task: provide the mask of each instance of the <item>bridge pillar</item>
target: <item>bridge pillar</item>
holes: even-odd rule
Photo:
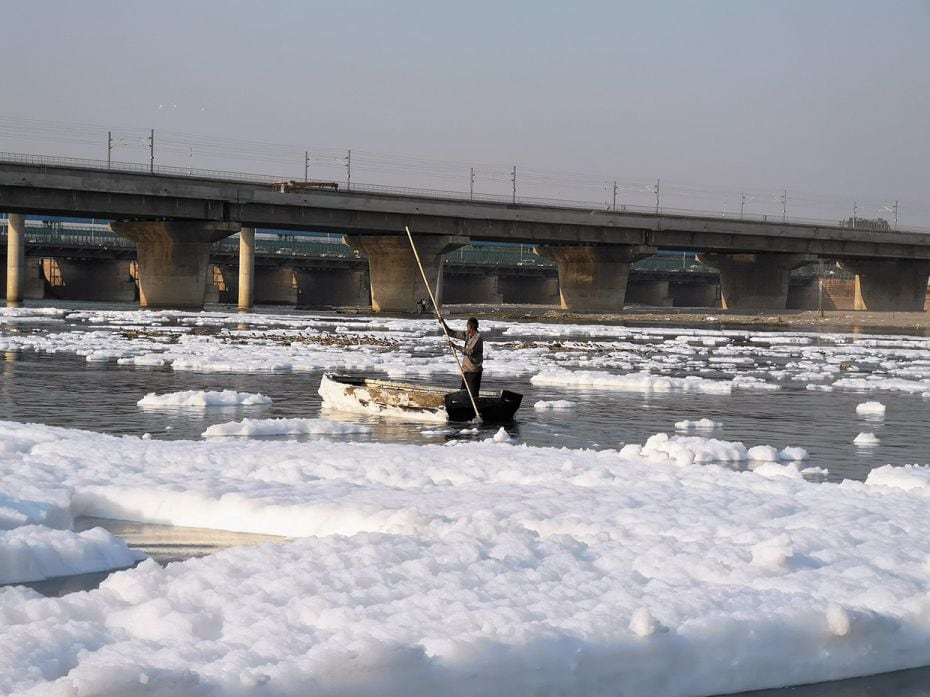
[[[344,238],[345,243],[368,256],[371,291],[371,304],[373,312],[416,312],[417,300],[429,297],[408,238],[396,235],[351,235]],[[469,238],[464,236],[420,235],[415,240],[419,256],[438,303],[442,305],[443,255],[469,243]]]
[[[298,301],[298,291],[297,276],[295,268],[291,266],[269,266],[259,265],[255,271],[255,301],[259,304],[297,305]]]
[[[238,290],[238,309],[243,311],[252,309],[254,302],[254,264],[255,242],[255,229],[245,227],[240,230],[239,237],[239,267]]]
[[[23,301],[24,295],[26,273],[25,250],[25,215],[12,213],[8,215],[7,236],[7,262],[6,285],[6,299],[8,304],[16,305]]]
[[[551,305],[560,303],[558,276],[538,275],[501,276],[498,280],[498,288],[502,297],[502,304],[528,304]]]
[[[816,260],[814,255],[778,253],[736,253],[734,254],[700,254],[698,258],[700,262],[719,270],[721,303],[723,309],[786,309],[791,270]]]
[[[135,241],[137,246],[140,307],[156,307],[199,308],[203,306],[208,274],[212,272],[209,257],[211,243],[240,231],[239,223],[149,221],[141,222],[120,221],[109,224],[115,234]]]
[[[351,307],[370,306],[370,286],[367,269],[311,269],[297,271],[298,295],[297,305],[301,307]]]
[[[706,281],[691,282],[673,281],[669,285],[669,293],[673,307],[715,308],[720,307],[719,288],[719,283]]]
[[[904,311],[923,312],[927,298],[928,278],[930,274],[930,261],[897,259],[889,260],[857,260],[839,261],[841,267],[855,274],[855,283],[854,310],[889,311]]]
[[[579,245],[552,246],[536,246],[535,253],[558,263],[559,288],[561,307],[570,310],[616,312],[623,308],[631,262],[656,254],[656,248],[642,245],[583,246]]]
[[[631,280],[628,284],[626,296],[627,302],[660,307],[668,307],[672,306],[672,301],[669,290],[669,282],[666,280]]]
[[[444,294],[446,302],[456,304],[493,304],[498,305],[502,303],[502,295],[499,289],[499,276],[495,270],[489,268],[480,274],[460,272],[453,274],[447,268],[443,275]]]
[[[136,298],[136,283],[131,274],[131,262],[123,260],[95,259],[67,259],[45,258],[42,261],[42,274],[50,295],[58,299],[113,302],[134,302]]]

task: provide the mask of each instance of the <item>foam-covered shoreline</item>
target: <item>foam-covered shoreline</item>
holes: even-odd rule
[[[233,409],[238,420],[207,427],[204,440],[160,440],[0,421],[0,559],[7,582],[130,565],[136,560],[122,542],[103,532],[74,533],[71,522],[78,515],[286,536],[289,541],[236,548],[163,568],[151,562],[113,574],[95,591],[54,599],[15,586],[0,587],[0,646],[0,692],[17,695],[171,693],[179,695],[346,695],[515,695],[541,688],[570,695],[623,690],[634,695],[702,695],[827,680],[923,665],[930,650],[930,544],[923,533],[930,522],[930,466],[877,467],[866,482],[813,483],[824,470],[807,467],[805,444],[726,441],[727,419],[668,420],[639,443],[601,443],[596,450],[530,447],[501,432],[482,441],[478,429],[449,430],[442,446],[374,443],[369,427],[314,418],[266,419],[264,394],[193,389],[151,397],[157,410]],[[887,421],[874,400],[840,418],[866,421],[887,440],[897,410],[930,394],[930,338],[739,329],[503,322],[483,320],[489,371],[545,385],[547,419],[574,419],[592,388],[671,394],[697,392],[726,404],[736,391],[753,390],[762,401],[773,391],[815,389],[896,394]],[[424,380],[455,371],[430,320],[312,315],[86,310],[25,309],[0,311],[0,322],[36,322],[27,332],[0,332],[0,350],[72,354],[93,362],[215,373],[293,373],[337,369]],[[302,441],[247,440],[296,433]],[[740,471],[709,463],[739,463]],[[859,444],[864,459],[875,449]]]
[[[328,442],[155,441],[0,421],[0,467],[9,509],[18,509],[23,524],[63,526],[76,514],[287,535],[290,542],[238,548],[162,568],[151,562],[114,574],[94,592],[53,600],[13,586],[0,589],[0,640],[15,648],[0,656],[0,690],[22,695],[175,685],[181,694],[243,694],[262,685],[280,695],[302,694],[311,683],[316,694],[401,695],[423,690],[450,695],[519,694],[535,683],[582,695],[593,685],[623,684],[632,695],[708,694],[846,677],[922,665],[930,645],[926,597],[930,584],[926,468],[911,468],[902,478],[884,470],[868,483],[813,484],[774,462],[744,473],[701,463],[709,449],[747,450],[745,446],[692,436],[657,437],[641,447],[599,451],[534,448],[493,441],[420,446]]]

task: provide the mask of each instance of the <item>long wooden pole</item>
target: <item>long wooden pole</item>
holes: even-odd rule
[[[464,384],[475,413],[476,420],[480,423],[481,417],[476,402],[475,395],[473,395],[470,385],[466,379],[463,367],[451,338],[448,333],[447,329],[421,261],[410,230],[408,225],[405,228],[409,241],[431,301],[434,311],[446,338],[451,352],[455,359]]]

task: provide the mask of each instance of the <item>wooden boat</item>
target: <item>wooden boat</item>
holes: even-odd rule
[[[455,422],[468,421],[474,418],[474,409],[466,391],[447,388],[331,374],[324,374],[319,389],[325,406],[339,410],[369,413],[406,418],[411,420],[437,422],[451,421]],[[522,395],[508,390],[496,392],[481,391],[475,398],[483,422],[498,423],[511,421],[522,402]]]

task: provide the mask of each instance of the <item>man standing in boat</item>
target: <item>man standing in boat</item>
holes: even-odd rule
[[[467,320],[465,331],[452,330],[441,317],[442,324],[449,336],[458,339],[464,340],[464,346],[452,346],[463,354],[462,366],[464,378],[459,389],[465,389],[466,381],[473,396],[477,398],[480,388],[483,366],[483,340],[478,330],[478,320],[472,317]]]

